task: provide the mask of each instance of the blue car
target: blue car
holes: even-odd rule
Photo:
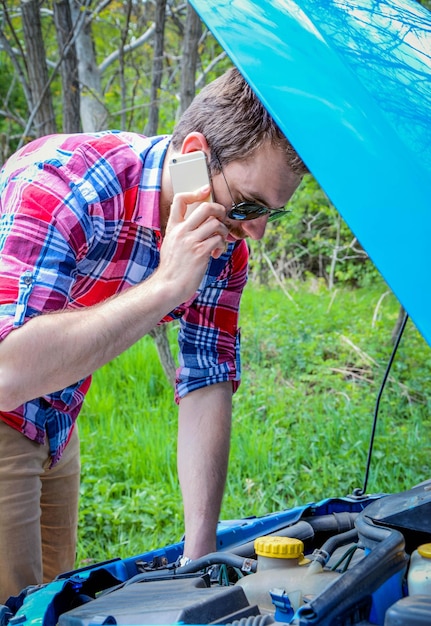
[[[191,0],[192,5],[267,107],[373,261],[427,342],[431,343],[431,290],[427,290],[431,225],[431,13],[413,0]],[[182,567],[178,565],[184,544],[180,542],[126,559],[117,559],[64,574],[41,588],[27,589],[0,609],[0,626],[23,624],[30,626],[87,626],[99,624],[234,624],[238,626],[264,626],[278,622],[297,625],[345,626],[349,625],[415,626],[431,624],[431,480],[402,493],[367,495],[364,489],[343,497],[334,497],[260,517],[219,523],[216,552]]]

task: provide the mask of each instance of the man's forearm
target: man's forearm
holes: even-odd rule
[[[98,305],[83,309],[44,314],[30,320],[21,327],[14,330],[0,343],[0,410],[12,410],[26,401],[61,389],[89,375],[125,350],[151,330],[170,309],[169,295],[156,279],[150,280]]]
[[[178,471],[183,497],[186,536],[184,554],[190,558],[197,558],[216,549],[216,531],[226,479],[229,453],[231,425],[232,389],[231,381],[213,385],[190,393],[180,402],[178,442]]]
[[[86,377],[125,350],[147,333],[170,311],[193,296],[202,278],[213,250],[223,242],[228,230],[222,222],[226,211],[221,205],[202,203],[186,221],[184,217],[188,202],[202,199],[209,191],[204,189],[193,193],[176,196],[171,206],[171,212],[164,241],[161,249],[159,266],[147,280],[98,305],[78,310],[43,314],[28,321],[21,327],[12,331],[0,344],[0,410],[11,411],[27,401],[64,388]]]

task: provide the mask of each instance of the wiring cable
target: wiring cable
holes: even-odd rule
[[[354,496],[363,496],[366,492],[370,469],[375,435],[380,404],[380,403],[384,388],[388,378],[391,367],[393,362],[402,336],[408,320],[408,315],[406,312],[397,335],[391,355],[382,381],[376,401],[374,415],[367,460],[366,469],[363,487],[362,489],[358,488],[354,490]]]

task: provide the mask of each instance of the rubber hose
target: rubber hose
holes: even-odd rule
[[[317,560],[324,566],[328,562],[330,557],[337,548],[357,541],[358,539],[358,532],[355,528],[345,532],[331,537],[318,549],[309,557],[313,560]]]
[[[300,521],[290,526],[284,527],[270,533],[263,533],[267,536],[279,536],[295,538],[305,541],[310,540],[314,538],[314,531],[311,525],[304,521]],[[253,540],[230,549],[230,552],[242,557],[249,558],[255,554],[254,545],[254,540]]]
[[[322,593],[298,610],[299,626],[315,625],[324,626],[331,626],[339,621],[340,616],[346,615],[357,606],[361,604],[387,580],[405,567],[408,558],[404,550],[405,543],[403,535],[395,530],[372,525],[372,528],[367,528],[367,533],[372,532],[373,536],[381,542],[376,547],[354,567],[344,573],[338,580],[336,585],[332,585]],[[366,522],[359,516],[357,522],[358,532],[361,533],[361,525]]]
[[[314,539],[316,532],[327,533],[341,533],[355,528],[355,523],[358,513],[342,512],[315,517],[308,517],[289,526],[284,526],[268,533],[263,533],[267,536],[282,536],[300,539],[304,542]],[[254,554],[254,539],[248,542],[231,548],[228,550],[235,554],[246,557],[252,557]]]
[[[304,518],[304,521],[308,522],[313,528],[315,532],[328,532],[332,534],[336,533],[338,534],[349,530],[355,527],[355,521],[359,513],[344,512],[340,512],[326,515],[307,518]]]
[[[244,558],[233,553],[229,552],[214,552],[192,561],[183,567],[176,568],[175,572],[178,574],[182,574],[195,573],[209,566],[223,564],[237,568],[244,571],[252,572],[256,572],[257,566],[257,561],[254,559]]]

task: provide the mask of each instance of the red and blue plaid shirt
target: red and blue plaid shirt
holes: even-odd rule
[[[0,340],[34,316],[53,311],[91,306],[148,278],[158,265],[161,240],[159,207],[162,166],[170,139],[166,136],[148,138],[132,133],[108,131],[94,134],[56,135],[34,140],[9,159],[0,176]],[[195,297],[169,314],[161,322],[179,319],[180,366],[177,374],[176,399],[194,390],[214,383],[231,380],[235,391],[239,383],[240,372],[238,315],[240,298],[247,279],[248,251],[245,241],[231,244],[219,259],[212,259]],[[30,401],[10,412],[0,412],[0,418],[32,440],[43,444],[48,437],[53,464],[58,460],[69,438],[91,380],[87,378],[60,391]]]

